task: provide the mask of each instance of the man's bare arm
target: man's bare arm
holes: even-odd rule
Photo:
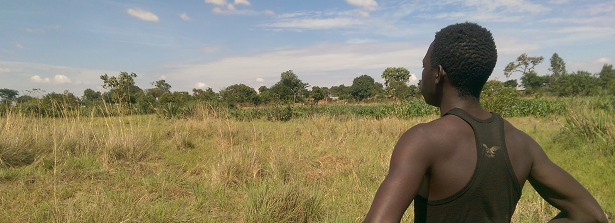
[[[608,221],[597,201],[593,197],[581,184],[568,173],[550,160],[539,145],[532,139],[526,135],[528,139],[527,141],[533,161],[532,167],[528,179],[531,184],[540,195],[550,204],[562,211],[559,215],[554,218],[551,222],[606,222]]]
[[[364,222],[399,222],[408,207],[418,192],[421,182],[429,166],[430,161],[427,135],[420,124],[405,132],[396,145],[391,157],[389,172],[385,179],[378,189],[371,207]]]

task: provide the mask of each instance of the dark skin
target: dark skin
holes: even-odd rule
[[[364,222],[399,222],[408,207],[418,194],[430,200],[436,200],[448,197],[460,190],[469,182],[476,166],[477,154],[473,129],[458,116],[447,115],[428,123],[416,125],[403,134],[396,145],[391,157],[389,172],[376,194],[370,210]],[[527,180],[546,201],[562,212],[549,222],[607,222],[607,218],[597,202],[585,188],[569,174],[551,161],[540,146],[529,136],[505,121],[504,127],[505,141],[511,163],[519,184],[523,186]],[[457,91],[451,84],[445,70],[439,65],[432,68],[430,59],[433,47],[433,42],[423,60],[423,68],[421,90],[427,103],[439,107],[441,116],[453,108],[461,108],[478,119],[489,119],[492,114],[481,107],[478,97],[460,97]]]

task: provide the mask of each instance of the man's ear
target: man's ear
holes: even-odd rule
[[[435,80],[436,85],[437,84],[442,81],[443,81],[444,76],[446,76],[446,73],[443,68],[442,65],[438,65],[437,68],[438,69],[437,72]]]

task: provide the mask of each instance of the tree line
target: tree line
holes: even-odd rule
[[[405,67],[388,67],[381,74],[385,84],[377,82],[369,75],[362,75],[353,79],[352,85],[348,86],[343,85],[327,87],[311,86],[302,80],[291,70],[280,73],[280,80],[272,86],[261,86],[257,90],[244,84],[235,84],[222,89],[216,93],[211,88],[203,89],[194,88],[191,93],[184,91],[171,91],[172,85],[164,80],[151,82],[152,87],[143,89],[135,85],[134,79],[138,77],[136,73],[120,72],[117,76],[101,75],[102,87],[109,91],[103,92],[86,89],[80,99],[67,90],[62,93],[46,93],[39,89],[26,90],[25,94],[20,95],[19,91],[5,88],[0,90],[1,109],[7,110],[8,105],[13,105],[25,112],[53,116],[60,110],[75,110],[79,108],[97,108],[111,110],[125,109],[132,114],[147,114],[165,112],[176,112],[198,102],[204,102],[213,106],[223,106],[234,108],[249,106],[303,104],[315,104],[320,101],[343,100],[353,102],[407,100],[420,97],[420,85],[408,85],[410,73]],[[604,64],[601,71],[595,74],[585,71],[567,72],[564,60],[555,52],[550,60],[550,74],[538,75],[534,68],[545,60],[542,56],[532,57],[524,53],[505,67],[504,72],[507,79],[514,73],[521,73],[520,83],[515,79],[503,81],[491,80],[484,87],[488,89],[482,94],[491,94],[489,89],[509,88],[505,92],[529,96],[577,96],[610,95],[615,94],[615,71],[612,64]]]
[[[48,94],[39,89],[27,90],[25,94],[20,96],[18,90],[8,89],[0,89],[1,102],[6,105],[11,104],[19,107],[28,112],[39,113],[46,115],[51,115],[59,109],[73,109],[79,107],[102,107],[106,105],[114,105],[141,114],[153,113],[157,110],[179,109],[192,103],[201,101],[217,106],[226,106],[233,108],[249,106],[291,104],[297,103],[308,104],[315,104],[323,100],[329,101],[333,100],[362,101],[404,100],[420,96],[419,86],[408,84],[410,73],[405,67],[389,67],[384,70],[381,76],[385,81],[384,85],[375,81],[370,75],[364,75],[354,78],[352,86],[343,85],[327,87],[311,86],[302,80],[291,70],[280,73],[280,80],[272,86],[261,86],[257,90],[244,84],[235,84],[222,89],[217,93],[210,88],[204,89],[193,88],[191,93],[184,91],[171,91],[172,85],[164,80],[159,80],[151,83],[152,87],[143,89],[136,85],[134,80],[139,76],[135,73],[121,72],[116,76],[101,75],[102,87],[108,91],[104,92],[96,91],[89,88],[83,92],[83,96],[79,98],[69,91],[58,93],[53,92]]]
[[[509,63],[504,70],[504,75],[508,78],[515,72],[521,73],[520,83],[515,79],[505,81],[504,86],[511,87],[523,86],[526,95],[542,95],[561,96],[565,97],[572,96],[586,96],[615,94],[615,71],[612,64],[604,64],[600,72],[593,74],[587,71],[579,70],[575,72],[567,72],[564,60],[555,52],[550,59],[550,74],[540,75],[534,70],[535,66],[543,62],[544,58],[542,56],[532,57],[524,53],[519,56],[515,61]]]

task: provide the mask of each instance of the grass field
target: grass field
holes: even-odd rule
[[[262,118],[246,121],[222,117],[209,110],[198,110],[185,119],[165,119],[154,115],[144,116],[45,118],[32,118],[18,112],[5,114],[0,120],[0,222],[358,222],[363,220],[377,189],[387,173],[390,154],[397,139],[404,131],[418,123],[436,119],[435,115],[414,118],[341,116],[328,115],[294,118],[287,122],[271,121]],[[555,163],[567,170],[593,194],[607,213],[615,213],[615,160],[612,147],[615,130],[612,113],[578,107],[577,113],[541,117],[509,117],[510,122],[536,139]],[[541,199],[527,183],[512,222],[545,222],[558,213]],[[408,211],[402,221],[412,221],[412,211]]]

